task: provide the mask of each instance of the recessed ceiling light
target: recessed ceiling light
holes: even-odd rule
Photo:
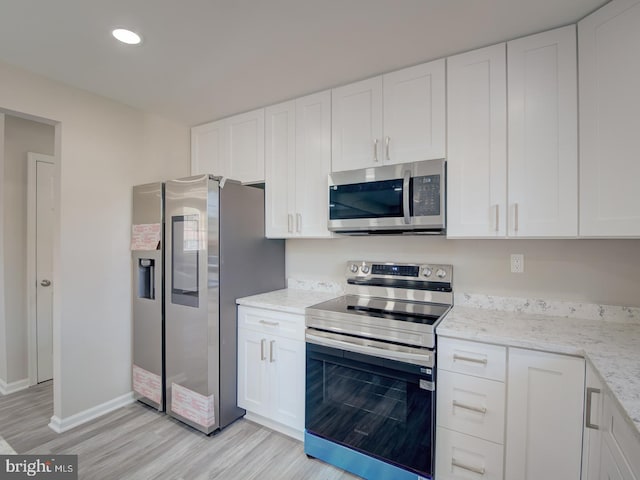
[[[112,31],[112,35],[118,40],[122,42],[127,44],[134,45],[140,44],[142,40],[141,36],[134,32],[130,30],[121,28],[117,28]]]

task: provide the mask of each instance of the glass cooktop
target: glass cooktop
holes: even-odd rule
[[[450,306],[442,304],[418,302],[352,295],[346,295],[309,307],[311,309],[327,311],[339,313],[391,319],[428,325],[433,325],[449,310]]]

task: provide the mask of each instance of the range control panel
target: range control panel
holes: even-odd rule
[[[399,280],[408,280],[418,282],[427,282],[452,283],[453,269],[453,265],[435,264],[417,264],[384,262],[364,261],[348,261],[347,266],[346,277],[348,282],[363,282],[372,281],[376,279]]]

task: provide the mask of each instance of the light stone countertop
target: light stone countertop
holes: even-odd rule
[[[595,368],[620,405],[622,411],[627,414],[630,425],[635,425],[636,436],[640,441],[640,323],[633,321],[626,322],[573,318],[460,306],[455,306],[437,327],[437,335],[476,341],[585,357]]]
[[[305,308],[340,296],[340,293],[331,291],[308,290],[291,288],[265,293],[236,299],[236,304],[241,305],[280,311],[285,312],[304,315]]]

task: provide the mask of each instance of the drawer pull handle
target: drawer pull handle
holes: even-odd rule
[[[482,414],[486,414],[487,410],[485,407],[478,407],[461,403],[460,403],[455,400],[454,399],[452,403],[454,407],[456,407],[461,408],[467,410],[477,412]]]
[[[598,394],[602,393],[600,389],[591,387],[587,387],[587,391],[586,406],[586,410],[585,427],[590,429],[599,430],[599,426],[591,422],[592,400],[592,396],[594,393]]]
[[[278,326],[279,324],[279,322],[272,322],[264,320],[259,320],[259,324],[260,323],[264,325],[273,326]]]
[[[452,458],[451,464],[452,466],[476,473],[480,475],[484,475],[485,473],[485,469],[471,466],[460,463],[454,458]]]
[[[453,360],[465,361],[467,362],[476,363],[480,364],[487,365],[488,361],[487,359],[479,359],[463,356],[459,356],[461,355],[454,354],[453,356]]]

